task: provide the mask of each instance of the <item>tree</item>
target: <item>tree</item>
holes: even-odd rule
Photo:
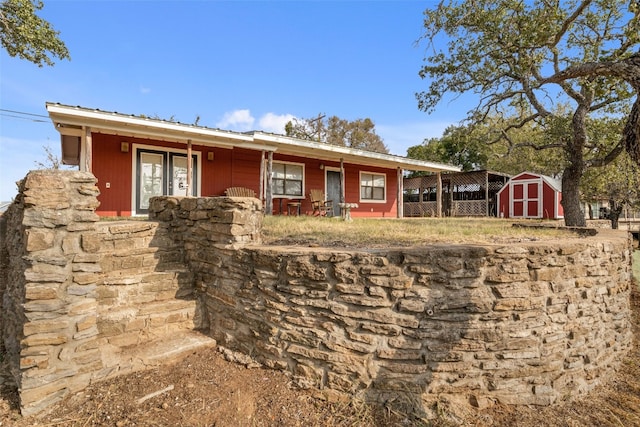
[[[461,166],[463,171],[487,169],[514,175],[524,171],[528,171],[556,177],[560,176],[564,163],[562,153],[558,150],[536,150],[530,146],[542,144],[544,136],[540,130],[530,124],[513,131],[510,136],[512,146],[499,139],[492,144],[487,144],[487,134],[491,129],[503,127],[502,118],[487,118],[482,125],[468,126],[451,126],[446,129],[441,138],[433,138],[425,140],[421,145],[409,147],[407,151],[407,157],[453,164]]]
[[[552,148],[563,150],[565,166],[562,174],[563,202],[566,225],[585,226],[585,220],[580,198],[581,177],[588,168],[606,166],[626,148],[635,161],[640,160],[640,55],[636,53],[640,43],[639,1],[597,0],[537,0],[526,2],[511,0],[484,0],[464,1],[448,0],[424,12],[425,31],[421,38],[431,51],[419,75],[431,79],[428,90],[416,94],[420,110],[430,112],[446,94],[476,93],[479,101],[466,117],[471,125],[482,123],[490,116],[504,117],[503,126],[488,136],[488,142],[505,141],[510,148],[528,146],[537,150]],[[587,129],[588,117],[627,114],[627,121],[622,135],[614,146],[604,151],[598,141],[589,140]],[[545,136],[539,143],[514,141],[510,135],[527,124],[533,124],[545,132]],[[557,115],[560,106],[571,108],[570,122],[565,114]]]
[[[487,164],[490,148],[476,137],[467,126],[449,126],[444,132],[442,138],[433,138],[427,139],[421,144],[407,148],[407,157],[417,159],[451,164],[461,166],[463,171],[467,171],[485,169]]]
[[[54,30],[49,23],[36,15],[36,11],[41,10],[44,6],[43,1],[27,0],[3,0],[0,4],[0,43],[10,56],[27,60],[41,67],[46,64],[50,66],[54,65],[51,55],[60,59],[70,59],[69,53],[64,43],[58,38],[59,32]]]
[[[383,153],[388,153],[388,150],[380,136],[375,133],[375,124],[368,118],[351,121],[332,116],[325,120],[326,115],[320,115],[316,118],[308,119],[295,119],[288,122],[285,126],[285,131],[287,136],[293,137],[306,140],[322,142],[335,145]]]

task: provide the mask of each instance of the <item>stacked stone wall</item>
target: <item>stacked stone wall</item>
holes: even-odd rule
[[[2,308],[4,345],[11,371],[19,389],[23,414],[35,413],[70,392],[83,388],[88,384],[93,372],[101,366],[100,353],[97,347],[96,306],[95,283],[100,272],[99,257],[94,247],[83,241],[85,234],[93,229],[98,218],[94,211],[98,205],[96,197],[99,192],[94,175],[79,172],[38,171],[29,173],[19,186],[20,193],[13,204],[2,217],[3,245],[3,289]]]
[[[627,234],[604,230],[596,237],[502,245],[440,245],[420,248],[370,251],[249,246],[236,250],[216,247],[199,230],[193,223],[173,220],[172,226],[200,244],[188,251],[189,262],[196,274],[196,286],[203,295],[212,336],[222,345],[244,353],[273,368],[289,370],[300,385],[366,394],[373,401],[393,401],[400,394],[427,399],[446,394],[464,398],[478,407],[497,401],[508,404],[548,405],[564,397],[588,391],[616,367],[621,356],[630,347],[629,298],[631,278],[631,247]],[[186,215],[179,204],[162,205],[158,214],[176,219]]]
[[[223,346],[245,353],[267,366],[288,371],[299,385],[365,395],[369,400],[389,402],[404,396],[426,400],[440,395],[456,395],[480,407],[493,402],[548,405],[566,396],[587,391],[615,369],[631,341],[629,296],[631,277],[631,245],[626,233],[604,230],[594,237],[500,245],[449,245],[369,251],[320,248],[269,247],[261,245],[262,205],[254,198],[153,198],[150,203],[150,221],[98,221],[96,179],[86,172],[31,172],[23,181],[16,201],[0,220],[0,244],[2,313],[0,320],[5,351],[20,393],[22,412],[28,416],[95,381],[149,366],[139,356],[141,349],[166,343],[166,338],[197,329],[215,338]]]

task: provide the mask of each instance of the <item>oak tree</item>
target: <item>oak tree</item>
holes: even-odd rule
[[[470,125],[481,123],[491,116],[504,118],[502,127],[493,129],[486,137],[489,143],[501,140],[512,146],[529,146],[537,150],[552,148],[563,150],[565,166],[562,175],[564,213],[566,225],[585,226],[585,219],[580,197],[580,185],[583,173],[590,168],[610,164],[625,148],[636,162],[640,160],[640,53],[640,6],[637,0],[624,1],[614,0],[536,0],[525,2],[517,0],[476,0],[466,1],[446,0],[424,12],[424,32],[419,42],[427,44],[426,62],[418,74],[429,81],[428,89],[416,95],[420,109],[429,113],[446,95],[475,94],[479,102],[467,113]],[[602,152],[602,145],[588,137],[587,126],[589,117],[601,115],[621,116],[626,116],[626,125],[617,143]],[[515,131],[530,123],[544,130],[547,137],[536,142],[514,141],[511,137]],[[571,109],[570,122],[555,112],[568,105]]]
[[[60,40],[58,31],[54,30],[50,23],[37,16],[36,12],[44,7],[43,2],[38,0],[3,0],[0,4],[0,43],[10,56],[27,60],[41,67],[45,65],[54,66],[53,57],[61,59],[70,59],[69,53],[65,44]]]
[[[372,120],[368,118],[351,121],[334,116],[327,118],[324,114],[317,117],[308,119],[295,119],[288,122],[285,126],[286,135],[301,139],[320,142],[381,153],[388,153],[388,149],[379,135],[375,132],[375,125]]]

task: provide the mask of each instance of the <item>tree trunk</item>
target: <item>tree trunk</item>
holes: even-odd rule
[[[580,184],[585,167],[583,150],[587,140],[586,129],[586,118],[589,112],[590,96],[585,96],[584,102],[579,104],[572,118],[572,128],[573,132],[572,139],[567,145],[565,151],[567,156],[568,164],[563,173],[562,180],[562,205],[564,209],[565,225],[575,227],[582,227],[586,226],[586,221],[580,197]],[[588,95],[588,91],[583,90],[583,95]]]
[[[582,175],[582,170],[571,165],[564,170],[562,180],[562,204],[564,211],[565,225],[582,227],[586,226],[586,222],[580,198],[580,193],[579,188]]]
[[[615,200],[611,199],[610,200],[609,202],[610,206],[610,213],[609,217],[611,221],[611,228],[614,229],[618,229],[619,225],[619,218],[622,212],[623,205],[622,204],[618,204]]]

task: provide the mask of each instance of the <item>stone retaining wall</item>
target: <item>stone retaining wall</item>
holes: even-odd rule
[[[437,245],[423,248],[358,251],[334,249],[249,246],[230,251],[199,237],[201,227],[192,221],[172,221],[173,235],[185,235],[199,243],[187,251],[198,289],[203,294],[211,335],[222,345],[252,356],[265,365],[291,372],[299,385],[365,394],[370,401],[392,401],[402,394],[427,399],[445,394],[462,397],[478,407],[493,403],[548,405],[564,397],[588,391],[604,376],[614,370],[631,343],[629,294],[631,279],[631,244],[626,234],[604,230],[596,237],[502,245]],[[156,216],[185,217],[185,209],[178,203],[169,207],[156,205]]]
[[[630,243],[625,233],[602,230],[596,237],[503,245],[446,245],[373,251],[350,251],[338,249],[268,247],[260,243],[262,220],[260,201],[250,198],[153,198],[149,221],[98,222],[95,177],[82,172],[40,171],[30,173],[23,181],[16,201],[0,220],[0,249],[2,313],[0,320],[5,351],[20,392],[22,413],[28,416],[95,381],[146,367],[136,352],[195,329],[214,337],[220,344],[246,354],[268,366],[289,371],[299,385],[363,394],[372,401],[389,401],[404,396],[426,400],[444,394],[460,396],[480,407],[495,401],[514,404],[550,404],[562,397],[589,390],[615,368],[631,341],[629,300],[631,263]]]

